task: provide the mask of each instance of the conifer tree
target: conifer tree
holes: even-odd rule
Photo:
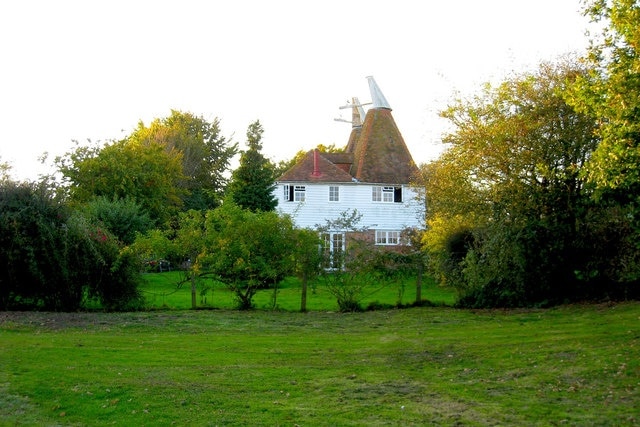
[[[229,188],[229,192],[232,199],[238,206],[255,212],[262,211],[273,211],[277,205],[277,201],[273,194],[275,186],[273,164],[263,156],[261,139],[263,132],[263,127],[257,119],[255,122],[250,124],[247,130],[247,150],[241,152],[240,165],[233,173]]]

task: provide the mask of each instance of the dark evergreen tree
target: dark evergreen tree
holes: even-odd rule
[[[257,120],[249,126],[247,132],[247,150],[241,152],[240,165],[233,173],[228,189],[232,200],[239,206],[254,212],[263,211],[273,211],[277,205],[277,201],[273,193],[275,186],[273,164],[263,156],[261,140],[263,132],[262,124]]]

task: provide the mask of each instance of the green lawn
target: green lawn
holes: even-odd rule
[[[440,307],[428,307],[347,314],[319,311],[304,313],[277,311],[184,310],[110,314],[102,313],[0,313],[0,425],[340,425],[638,425],[640,418],[640,303],[577,305],[544,310],[472,311]]]
[[[178,272],[144,274],[142,290],[149,307],[153,309],[160,308],[183,309],[191,308],[191,288],[189,282],[177,287],[183,276]],[[402,304],[410,304],[415,301],[415,279],[409,279],[402,283],[392,283],[385,285],[376,285],[366,289],[362,303],[363,308],[367,308],[371,303],[384,304],[390,306],[398,305],[399,299]],[[199,308],[213,308],[230,309],[235,308],[233,293],[224,286],[209,279],[203,282],[209,288],[204,299],[200,296],[201,285],[198,291],[197,303]],[[275,302],[275,309],[287,311],[299,311],[301,302],[301,284],[296,278],[287,278],[280,286],[277,292]],[[307,309],[311,311],[338,311],[337,301],[320,282],[309,287],[307,299]],[[452,305],[455,299],[454,291],[439,286],[429,277],[424,277],[421,297],[439,305]],[[256,309],[274,309],[274,289],[266,289],[258,291],[254,299]]]

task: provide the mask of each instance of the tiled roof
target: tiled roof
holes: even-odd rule
[[[374,99],[374,105],[367,113],[361,126],[355,121],[344,153],[322,153],[317,150],[310,150],[304,158],[281,176],[277,181],[294,182],[351,182],[355,180],[361,182],[383,184],[409,184],[418,170],[399,130],[391,114],[391,109],[372,77],[368,78],[371,92]]]
[[[361,182],[399,184],[408,184],[416,172],[417,168],[398,128],[391,114],[391,110],[386,108],[372,108],[367,112],[360,135],[352,149],[354,154],[354,163],[351,168],[351,175]]]
[[[280,182],[353,182],[353,177],[347,172],[353,161],[353,154],[341,153],[321,153],[316,149],[310,151],[295,165],[281,176],[278,180]]]

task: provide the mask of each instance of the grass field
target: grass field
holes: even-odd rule
[[[183,279],[179,271],[164,273],[143,274],[143,294],[150,308],[191,309],[191,291],[190,284],[186,283],[177,288],[176,284]],[[301,302],[301,284],[296,278],[288,278],[280,286],[277,292],[274,305],[274,289],[259,290],[254,299],[254,305],[258,309],[293,311],[299,311]],[[399,304],[410,304],[415,301],[415,279],[409,279],[402,283],[391,283],[387,285],[378,285],[365,289],[362,305],[365,310],[370,304],[393,306]],[[217,283],[209,279],[204,283],[208,289],[203,299],[198,291],[197,303],[199,308],[213,308],[230,309],[235,308],[234,295],[223,284]],[[307,309],[311,311],[337,311],[338,307],[335,297],[330,294],[321,282],[309,287],[307,299]],[[439,305],[452,305],[455,299],[455,294],[452,290],[440,287],[430,277],[425,277],[422,286],[422,298]]]
[[[320,311],[304,313],[277,311],[183,310],[109,314],[103,313],[0,313],[0,425],[280,425],[284,426],[365,425],[613,425],[638,425],[640,410],[640,304],[634,303],[600,305],[575,305],[543,310],[471,311],[440,307],[427,307],[345,314]]]

